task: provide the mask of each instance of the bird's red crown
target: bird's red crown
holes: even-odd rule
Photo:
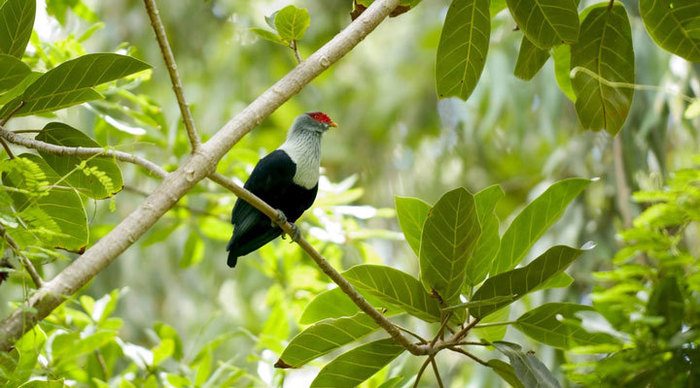
[[[321,123],[327,124],[331,126],[335,127],[336,125],[330,117],[324,113],[320,112],[311,112],[307,114],[313,119]]]

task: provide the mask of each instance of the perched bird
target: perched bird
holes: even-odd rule
[[[319,112],[310,112],[298,116],[289,130],[286,141],[277,149],[266,156],[258,162],[244,186],[248,190],[279,211],[288,222],[295,222],[313,203],[317,194],[320,164],[321,135],[330,128],[338,126],[326,114]],[[238,258],[256,250],[282,234],[282,230],[265,215],[245,201],[238,198],[233,208],[231,221],[234,227],[233,235],[227,246],[228,256],[227,265],[235,268]]]

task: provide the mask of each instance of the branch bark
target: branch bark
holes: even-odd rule
[[[223,126],[211,139],[196,150],[188,161],[168,176],[144,202],[121,222],[108,234],[96,243],[54,278],[43,285],[27,302],[27,308],[17,309],[8,317],[0,323],[0,350],[9,350],[17,339],[30,330],[41,320],[94,277],[146,232],[166,212],[199,181],[214,172],[216,164],[228,150],[270,114],[326,69],[345,55],[381,23],[398,4],[399,0],[377,0],[365,12],[330,41],[262,94],[241,112]],[[402,336],[396,327],[392,325],[400,337],[412,344]],[[307,242],[303,249],[314,249]],[[374,312],[384,317],[372,308]]]

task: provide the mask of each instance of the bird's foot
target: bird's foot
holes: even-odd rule
[[[290,243],[298,241],[301,237],[301,232],[299,228],[293,223],[290,223],[292,230],[292,232],[290,236],[291,240]]]
[[[280,210],[276,209],[277,214],[277,218],[273,220],[272,221],[272,227],[278,227],[282,224],[283,224],[287,223],[287,219],[285,214]]]

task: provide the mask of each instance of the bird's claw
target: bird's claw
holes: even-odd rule
[[[280,225],[287,223],[287,219],[285,214],[280,210],[276,208],[277,215],[276,219],[272,220],[272,226],[275,227],[280,227]]]
[[[299,229],[294,223],[290,223],[292,231],[289,235],[291,239],[290,242],[291,243],[299,240],[301,236],[301,233]],[[283,231],[280,237],[284,240],[286,239],[287,233]]]

